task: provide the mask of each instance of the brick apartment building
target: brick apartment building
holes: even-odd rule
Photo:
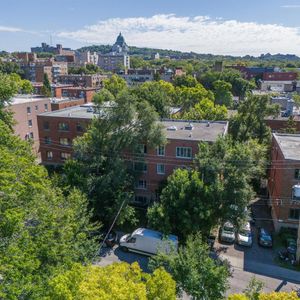
[[[300,135],[296,134],[281,134],[273,133],[271,155],[271,164],[268,181],[268,190],[271,208],[272,208],[272,216],[275,229],[278,230],[282,227],[296,227],[299,225],[300,207]]]
[[[295,72],[267,72],[263,73],[263,80],[268,81],[292,81],[297,80],[298,74]]]
[[[14,113],[14,119],[16,123],[14,127],[15,132],[21,139],[26,140],[32,139],[34,142],[33,148],[37,153],[39,146],[39,134],[37,120],[37,115],[44,112],[51,111],[50,99],[35,95],[16,95],[12,100],[12,104],[8,109]]]
[[[178,120],[164,120],[160,121],[167,138],[167,144],[157,149],[148,149],[146,145],[143,145],[144,159],[141,175],[136,183],[135,200],[137,204],[144,205],[156,199],[158,190],[161,183],[165,181],[175,168],[182,167],[192,167],[193,159],[198,150],[198,145],[199,141],[203,141],[214,142],[220,136],[226,135],[228,130],[228,122],[222,121],[209,122],[205,121],[198,121],[190,122]],[[85,105],[42,114],[38,116],[39,135],[41,140],[40,147],[40,151],[43,165],[62,165],[67,158],[72,156],[72,142],[74,138],[83,134],[95,115],[92,106]],[[134,169],[141,168],[141,164],[136,161],[135,157],[124,152],[124,156],[132,163]]]
[[[76,86],[87,87],[98,88],[102,86],[102,84],[103,80],[107,78],[107,75],[97,74],[70,74],[66,75],[67,74],[58,76],[58,82],[62,84],[66,84]]]

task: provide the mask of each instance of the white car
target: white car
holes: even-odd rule
[[[244,246],[246,246],[251,247],[253,242],[253,241],[250,224],[248,221],[237,233],[236,240],[237,244]]]
[[[220,232],[220,241],[223,242],[233,243],[235,240],[235,229],[234,225],[230,222],[228,221],[221,227]]]

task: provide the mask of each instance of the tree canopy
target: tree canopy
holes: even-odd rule
[[[131,265],[124,263],[115,263],[106,267],[94,266],[88,266],[74,265],[72,269],[52,279],[50,284],[49,299],[58,300],[65,300],[70,299],[77,300],[98,300],[113,299],[120,300],[125,299],[154,300],[158,299],[165,300],[176,300],[176,295],[175,282],[169,274],[162,268],[158,268],[151,274],[147,274],[142,272],[137,262]]]

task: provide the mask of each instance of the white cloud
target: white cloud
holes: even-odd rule
[[[283,5],[280,7],[285,8],[292,8],[290,9],[297,8],[295,9],[300,8],[300,5]]]
[[[187,51],[192,51],[200,53],[243,55],[247,54],[256,55],[267,52],[274,53],[291,53],[300,54],[300,34],[298,28],[286,27],[282,25],[272,24],[261,24],[253,22],[242,22],[234,20],[213,19],[207,16],[185,17],[179,17],[173,14],[167,15],[157,15],[147,18],[143,17],[127,18],[113,18],[100,21],[96,24],[88,26],[76,31],[70,32],[66,31],[56,34],[61,38],[68,38],[82,43],[111,44],[115,41],[116,35],[121,31],[129,45],[144,47],[149,47]]]
[[[14,27],[2,26],[0,24],[0,32],[19,32],[23,31],[22,29]]]

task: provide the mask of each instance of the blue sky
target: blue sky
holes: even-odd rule
[[[39,45],[43,41],[50,43],[50,35],[53,43],[61,43],[67,47],[77,48],[84,45],[113,43],[118,32],[122,31],[129,45],[174,49],[204,53],[241,55],[248,54],[257,55],[268,52],[275,53],[294,53],[300,55],[300,0],[163,0],[124,0],[120,1],[84,0],[29,0],[25,1],[2,1],[0,12],[0,50],[17,51],[29,51],[31,46]]]

